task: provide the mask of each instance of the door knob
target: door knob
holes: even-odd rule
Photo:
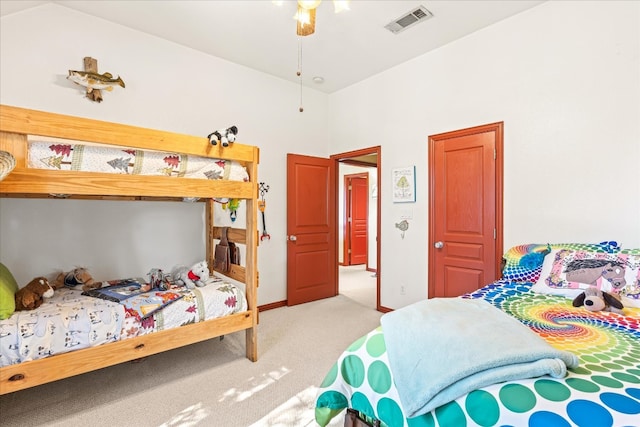
[[[442,241],[437,241],[439,242],[435,242],[434,247],[435,245],[435,248],[439,249],[443,248],[444,244]]]
[[[290,235],[289,238],[290,241],[296,241],[297,239],[298,238],[294,235]]]

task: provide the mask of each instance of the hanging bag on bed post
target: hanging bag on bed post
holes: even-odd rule
[[[230,257],[230,264],[240,265],[240,251],[238,245],[231,241],[228,242],[229,247]]]
[[[228,227],[221,227],[221,235],[220,242],[216,245],[215,249],[214,258],[214,270],[216,271],[225,273],[229,271],[230,267],[230,248],[228,242],[227,235]]]
[[[380,421],[376,420],[368,421],[366,415],[360,415],[360,412],[355,410],[351,408],[347,408],[347,411],[345,417],[344,427],[380,427]]]

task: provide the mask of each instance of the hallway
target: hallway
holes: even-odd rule
[[[339,293],[349,298],[362,305],[376,309],[376,277],[374,272],[367,271],[365,265],[343,266],[339,266]]]

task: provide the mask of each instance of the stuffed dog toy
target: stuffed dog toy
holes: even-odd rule
[[[226,129],[217,130],[209,134],[207,137],[212,145],[216,146],[219,142],[224,147],[228,147],[229,143],[233,143],[236,139],[236,136],[238,132],[238,128],[236,126],[232,126]]]
[[[573,306],[576,307],[584,306],[586,310],[595,312],[598,311],[606,311],[623,314],[623,303],[613,295],[600,290],[593,286],[591,286],[576,297],[573,301]]]
[[[183,266],[178,266],[173,269],[171,275],[176,285],[185,286],[189,289],[194,289],[196,286],[201,287],[205,286],[210,274],[206,260],[200,262],[195,264],[190,268]]]
[[[15,296],[16,311],[27,310],[32,310],[40,306],[43,302],[44,298],[51,298],[54,294],[54,289],[50,285],[48,281],[45,277],[36,277],[24,287],[18,290]]]
[[[74,287],[78,285],[82,285],[83,292],[92,289],[101,288],[102,284],[101,282],[95,282],[90,273],[84,268],[76,268],[69,272],[61,272],[52,283],[53,289],[59,289],[63,287]]]

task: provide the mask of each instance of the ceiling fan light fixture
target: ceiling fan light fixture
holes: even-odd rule
[[[299,7],[300,7],[307,10],[311,10],[316,8],[320,5],[321,1],[322,0],[298,0],[297,2]]]
[[[315,27],[316,9],[305,9],[298,5],[298,9],[296,15],[293,17],[297,20],[297,25],[296,34],[299,36],[306,36],[315,33]]]
[[[349,0],[333,0],[334,10],[336,14],[341,12],[350,10],[349,4]]]
[[[310,15],[308,10],[298,7],[298,9],[293,17],[298,23],[304,26],[305,25],[310,24]]]

